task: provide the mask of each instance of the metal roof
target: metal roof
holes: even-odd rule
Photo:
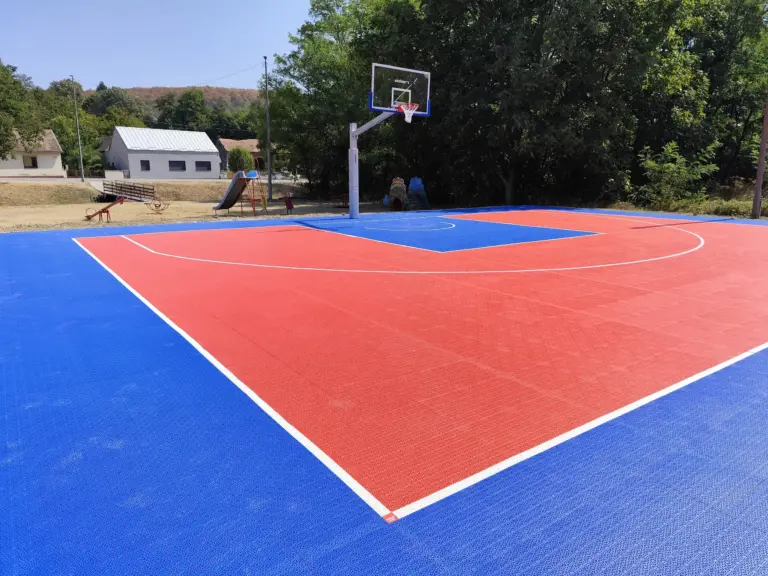
[[[260,153],[261,151],[259,140],[255,139],[235,140],[233,139],[219,138],[219,141],[226,151],[230,151],[235,147],[243,148],[252,153]]]
[[[218,153],[217,149],[205,132],[198,132],[126,127],[115,127],[115,131],[121,138],[128,150],[182,152],[203,152]]]

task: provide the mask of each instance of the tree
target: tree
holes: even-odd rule
[[[185,91],[178,97],[171,93],[167,93],[159,97],[155,103],[158,114],[156,125],[160,128],[205,131],[216,125],[222,118],[223,110],[219,109],[218,115],[206,102],[203,91],[199,89],[191,89]]]
[[[60,80],[51,82],[47,91],[60,98],[72,102],[73,94],[73,90],[79,103],[83,103],[83,89],[81,84],[69,78],[67,78]]]
[[[105,115],[111,109],[116,107],[122,109],[125,114],[141,119],[149,116],[149,110],[145,103],[122,88],[113,87],[98,90],[89,96],[83,103],[83,109],[89,113],[100,116]]]
[[[236,147],[229,152],[228,163],[228,167],[231,172],[246,171],[253,170],[254,166],[253,156],[244,148]]]
[[[220,102],[216,102],[210,109],[209,114],[209,125],[206,131],[213,141],[220,137],[237,139],[242,138],[253,137],[253,134],[246,130],[242,130],[239,125],[238,119],[235,114],[227,110],[225,106]]]
[[[106,114],[101,117],[100,127],[100,132],[104,135],[112,134],[116,126],[133,127],[146,127],[145,123],[139,118],[133,115],[128,111],[121,107],[114,106],[109,108]]]
[[[80,110],[80,130],[83,153],[83,161],[85,170],[97,170],[101,168],[102,162],[101,154],[97,151],[102,137],[106,134],[100,118],[94,115],[88,114]],[[79,152],[74,111],[68,115],[58,116],[50,120],[49,125],[53,130],[63,150],[62,159],[63,164],[72,167],[78,166],[79,160]]]
[[[309,19],[292,38],[293,50],[279,58],[272,88],[272,132],[288,162],[301,171],[320,194],[346,188],[346,154],[349,122],[363,122],[370,62],[378,61],[431,71],[435,82],[432,118],[409,125],[389,121],[365,135],[360,154],[361,190],[378,190],[392,174],[419,173],[438,196],[437,200],[462,203],[531,202],[563,203],[605,201],[626,196],[631,189],[652,185],[649,158],[671,172],[698,169],[697,178],[674,180],[678,184],[714,177],[712,153],[721,180],[733,174],[753,174],[752,160],[762,104],[768,96],[768,45],[763,4],[755,0],[523,0],[312,0]],[[243,116],[263,135],[262,109],[256,105]]]
[[[201,131],[208,129],[212,124],[213,116],[211,108],[206,104],[203,91],[198,89],[191,89],[183,92],[178,98],[171,93],[165,94],[158,99],[155,104],[159,113],[157,121],[157,125],[162,128],[172,128]]]
[[[310,7],[311,20],[303,25],[292,39],[293,51],[277,60],[277,66],[271,83],[272,140],[278,143],[296,170],[307,177],[312,192],[322,196],[346,189],[347,173],[346,167],[350,122],[357,122],[366,117],[367,83],[371,73],[369,56],[356,48],[355,39],[365,32],[365,25],[375,7],[374,1],[312,0]],[[377,186],[372,180],[375,173],[367,147],[361,154],[361,182],[363,191]],[[371,144],[389,132],[384,128],[366,135],[366,143]]]
[[[155,100],[155,107],[158,113],[157,118],[157,123],[159,127],[171,128],[172,124],[173,124],[177,101],[175,94],[169,92],[162,95]]]
[[[19,143],[25,148],[33,146],[38,140],[42,134],[43,126],[39,116],[39,107],[28,84],[12,65],[4,65],[0,60],[0,159],[6,159],[16,150]]]
[[[309,20],[291,37],[291,50],[278,58],[270,86],[273,153],[275,164],[306,177],[311,194],[322,196],[347,189],[347,155],[350,122],[363,123],[373,116],[366,111],[371,62],[380,61],[433,72],[433,117],[410,124],[390,121],[365,134],[360,147],[361,192],[365,195],[383,194],[393,176],[421,175],[436,203],[475,204],[530,202],[555,204],[594,203],[626,198],[647,203],[701,195],[703,189],[713,191],[733,177],[753,177],[763,105],[768,97],[768,38],[765,3],[755,0],[388,0],[311,0]],[[162,95],[155,103],[157,121],[151,121],[128,92],[101,84],[83,105],[84,154],[96,164],[98,139],[119,124],[205,131],[212,137],[266,139],[264,102],[255,101],[234,114],[221,104],[211,106],[200,89]],[[15,130],[32,138],[41,127],[55,127],[68,160],[76,154],[72,90],[81,102],[82,87],[66,78],[41,90],[10,66],[0,69],[0,154],[7,153]]]

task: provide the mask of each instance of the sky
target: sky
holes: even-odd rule
[[[266,55],[271,69],[274,54],[284,54],[290,50],[289,34],[294,33],[308,18],[310,0],[41,0],[30,2],[0,0],[0,61],[18,67],[18,72],[30,76],[38,86],[47,87],[50,82],[73,75],[86,89],[93,88],[101,81],[109,86],[132,87],[210,85],[228,87],[257,88],[261,67],[226,78],[220,78],[262,63]]]

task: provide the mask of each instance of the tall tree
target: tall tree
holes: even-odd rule
[[[370,62],[355,47],[354,42],[374,8],[372,1],[312,0],[310,7],[311,20],[303,25],[291,39],[293,50],[288,54],[277,59],[277,68],[272,87],[273,125],[273,140],[279,143],[312,184],[312,189],[322,195],[346,188],[346,162],[349,137],[349,123],[366,118],[367,87]],[[365,155],[362,161],[361,176],[365,184],[370,175]],[[366,135],[368,141],[377,136]]]
[[[89,96],[83,103],[83,107],[88,113],[101,116],[105,114],[112,108],[119,108],[129,115],[140,119],[149,117],[149,110],[145,103],[122,88],[113,87],[98,90]]]
[[[191,89],[183,92],[178,98],[170,93],[161,96],[155,103],[158,112],[157,125],[161,128],[173,128],[185,130],[193,130],[204,131],[212,127],[213,114],[211,108],[206,103],[203,91],[199,89]]]
[[[31,147],[37,142],[42,132],[43,125],[39,116],[39,109],[31,88],[27,79],[18,73],[16,67],[4,64],[0,60],[0,159],[8,158],[18,146],[20,140],[22,146]]]

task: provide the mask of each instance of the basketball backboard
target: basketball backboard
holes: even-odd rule
[[[369,108],[373,111],[403,114],[402,105],[419,105],[413,116],[429,116],[431,111],[430,96],[430,73],[428,72],[374,63],[372,69],[371,91],[369,102]]]

